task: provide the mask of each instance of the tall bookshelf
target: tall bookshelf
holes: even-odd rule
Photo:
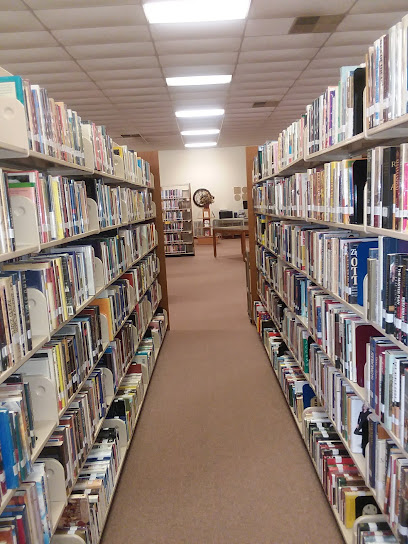
[[[18,428],[18,451],[9,448],[2,438],[14,428],[3,419],[0,442],[3,457],[0,513],[11,503],[22,482],[38,482],[30,490],[30,501],[43,484],[44,488],[35,500],[40,506],[39,523],[33,521],[35,508],[29,514],[30,541],[72,544],[83,541],[86,529],[68,529],[63,521],[69,514],[76,499],[72,495],[86,461],[91,461],[98,447],[110,459],[105,481],[113,482],[97,500],[100,516],[92,524],[93,538],[100,539],[166,331],[169,326],[166,271],[157,151],[145,158],[113,142],[101,127],[85,124],[69,109],[68,127],[75,140],[64,140],[56,125],[51,126],[53,102],[44,102],[50,109],[41,120],[47,139],[33,132],[32,111],[25,110],[25,98],[0,93],[0,171],[1,221],[0,272],[47,262],[46,284],[35,286],[24,282],[14,274],[15,288],[4,277],[0,278],[1,348],[0,396],[4,414],[7,409],[4,387],[11,379],[25,385],[15,391],[24,399],[30,398],[31,407],[27,409],[27,400],[21,401],[22,414],[28,414],[25,425]],[[52,189],[52,216],[38,203],[46,200],[39,187]],[[125,420],[116,417],[116,406],[125,406],[123,394],[129,394]],[[59,441],[68,456],[62,458],[49,449]],[[32,177],[20,181],[30,183],[17,187],[21,171],[30,171]],[[58,361],[44,363],[45,353],[58,355]],[[39,211],[49,219],[56,216],[54,232]],[[35,149],[40,142],[47,147],[50,155]],[[63,434],[62,425],[72,425],[72,434]],[[104,445],[102,437],[108,437],[113,446]],[[17,89],[21,80],[11,78]],[[0,69],[0,76],[12,76]],[[72,447],[74,435],[78,450]],[[81,512],[87,511],[83,502]]]
[[[191,188],[190,184],[184,184],[180,185],[161,188],[164,229],[164,241],[166,252],[166,256],[189,255],[191,256],[195,255],[192,213]]]
[[[339,466],[349,458],[352,464],[344,472],[356,473],[360,481],[356,486],[374,503],[367,510],[379,512],[370,521],[386,520],[397,542],[404,542],[407,521],[404,517],[406,481],[404,468],[408,463],[408,408],[401,390],[405,388],[405,370],[408,359],[408,340],[405,330],[405,257],[408,253],[406,223],[408,115],[405,108],[407,97],[398,95],[399,87],[387,87],[386,74],[375,74],[375,66],[384,62],[395,81],[405,78],[400,88],[406,89],[406,67],[398,66],[392,53],[375,61],[387,39],[397,48],[398,36],[393,26],[386,38],[382,37],[367,51],[365,84],[358,88],[356,70],[342,69],[339,86],[331,89],[308,106],[304,115],[281,133],[277,142],[268,142],[261,148],[246,148],[250,239],[248,282],[252,300],[252,317],[289,406],[326,493],[327,479],[321,469],[323,457],[315,457],[320,438],[312,433],[311,428],[324,428],[339,450]],[[327,497],[345,541],[352,543],[356,532],[345,513],[343,499],[334,492]],[[354,109],[348,111],[341,97],[352,81],[354,85]],[[368,443],[365,447],[353,430],[361,421]],[[355,512],[355,525],[367,519],[358,516],[366,512],[360,509]],[[397,31],[407,32],[408,21],[406,16]],[[335,110],[343,121],[335,128]],[[395,262],[389,255],[402,254]],[[366,254],[360,248],[372,247]],[[390,274],[395,263],[396,275]]]

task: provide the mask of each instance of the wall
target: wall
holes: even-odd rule
[[[162,187],[177,185],[187,183],[191,184],[192,195],[197,188],[207,188],[216,199],[211,206],[211,212],[218,218],[218,210],[223,209],[237,211],[243,209],[242,198],[239,202],[234,200],[233,186],[246,187],[246,162],[245,147],[229,147],[231,148],[197,149],[166,151],[159,151],[160,176]],[[202,219],[202,209],[193,204],[193,219]]]

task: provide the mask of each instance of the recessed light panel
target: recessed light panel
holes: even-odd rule
[[[195,143],[186,143],[185,146],[187,148],[192,148],[209,147],[213,147],[217,145],[217,142],[197,142]]]
[[[220,133],[220,129],[203,129],[201,130],[186,130],[181,132],[182,137],[183,136],[192,136],[211,135],[215,135]]]
[[[146,17],[150,24],[163,23],[178,23],[235,20],[245,19],[247,16],[251,0],[172,0],[170,1],[146,2],[143,6]]]
[[[209,75],[207,76],[196,76],[174,77],[170,77],[166,78],[167,85],[171,87],[176,86],[188,86],[207,85],[226,84],[231,82],[232,75]]]
[[[195,110],[184,110],[176,111],[175,114],[177,118],[192,118],[209,117],[213,117],[220,116],[224,115],[225,111],[224,109],[199,109]]]

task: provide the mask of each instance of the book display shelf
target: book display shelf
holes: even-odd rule
[[[162,198],[162,202],[165,244],[166,256],[187,255],[195,255],[192,215],[191,189],[190,184],[177,185],[179,186],[162,188],[161,192]]]
[[[408,534],[408,395],[408,197],[408,125],[407,58],[396,55],[406,43],[408,20],[408,16],[369,47],[364,65],[341,68],[338,86],[330,87],[307,108],[303,116],[280,134],[277,142],[268,142],[259,148],[247,148],[247,179],[252,191],[249,202],[250,251],[248,257],[248,288],[252,296],[252,316],[287,401],[346,542],[357,542],[354,523],[364,522],[363,514],[378,514],[377,523],[390,532],[389,541],[405,542]]]
[[[115,145],[104,128],[82,120],[65,105],[48,98],[46,91],[16,76],[4,75],[0,80],[0,264],[0,449],[1,454],[0,511],[15,516],[24,505],[28,525],[3,528],[7,538],[18,532],[19,537],[29,532],[26,542],[73,544],[91,536],[94,543],[100,540],[156,361],[169,323],[158,154],[150,151],[146,159],[124,146]]]

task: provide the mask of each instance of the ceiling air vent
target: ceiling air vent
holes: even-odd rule
[[[121,134],[120,136],[123,138],[139,138],[143,139],[142,135],[139,133],[136,133],[132,134]]]
[[[279,103],[279,101],[259,101],[253,103],[252,108],[266,108],[277,107]]]
[[[344,18],[344,14],[338,14],[340,15],[310,16],[300,17],[296,18],[292,26],[289,31],[289,34],[323,33],[333,32]]]

